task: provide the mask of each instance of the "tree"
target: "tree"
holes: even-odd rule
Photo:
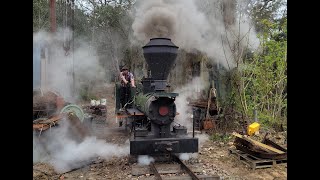
[[[287,108],[287,96],[286,89],[287,77],[286,73],[287,69],[287,43],[286,36],[287,32],[285,18],[282,22],[279,21],[275,23],[265,20],[261,22],[264,28],[268,29],[268,33],[263,33],[260,38],[262,43],[261,47],[262,51],[261,53],[255,53],[255,54],[251,61],[244,64],[244,68],[245,76],[242,78],[246,85],[245,90],[247,95],[248,103],[250,101],[248,110],[252,112],[253,109],[257,109],[260,113],[259,118],[266,123],[278,127],[286,122],[286,116],[285,112]]]
[[[264,19],[271,21],[272,22],[278,21],[276,20],[283,17],[286,17],[286,12],[287,14],[286,7],[287,3],[286,0],[249,0],[248,7],[248,13],[250,16],[255,26],[256,31],[259,33],[264,31],[265,29],[265,24],[264,24],[260,21]]]
[[[47,0],[33,0],[33,32],[36,32],[40,30],[49,30],[50,26],[49,19],[49,4]]]
[[[251,7],[250,11],[243,11],[247,9],[242,9],[236,14],[240,17],[244,15],[249,16],[254,22],[254,26],[258,28],[258,34],[260,41],[260,48],[254,52],[248,48],[248,44],[243,41],[247,38],[235,30],[232,32],[229,21],[225,21],[226,27],[226,33],[231,33],[235,35],[234,42],[230,41],[228,34],[223,42],[223,47],[231,51],[232,55],[230,58],[225,57],[227,61],[235,61],[236,67],[228,72],[226,79],[230,79],[231,85],[231,93],[229,97],[227,106],[231,106],[243,115],[242,120],[253,119],[253,110],[258,110],[259,114],[259,118],[263,123],[277,127],[277,128],[286,122],[286,109],[287,105],[286,84],[287,80],[286,73],[287,66],[286,45],[287,41],[286,18],[286,9],[279,10],[282,5],[283,1],[277,0],[275,1],[261,0],[259,1],[250,1],[252,6],[243,6],[246,8]],[[277,12],[282,12],[281,17]],[[241,25],[239,20],[239,30]],[[248,13],[242,14],[244,12]]]

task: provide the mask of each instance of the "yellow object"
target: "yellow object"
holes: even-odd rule
[[[260,124],[256,122],[252,123],[252,124],[248,126],[247,134],[250,136],[257,132],[258,130],[259,132]]]

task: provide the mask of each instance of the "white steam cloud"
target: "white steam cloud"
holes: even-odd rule
[[[191,158],[197,158],[198,154],[199,153],[180,153],[178,157],[179,157],[180,160],[189,160]]]
[[[105,141],[92,136],[86,137],[80,142],[68,134],[70,125],[67,120],[62,120],[59,126],[46,131],[45,133],[40,136],[42,143],[39,143],[39,137],[34,136],[33,147],[34,145],[33,156],[34,154],[33,161],[34,163],[39,162],[45,162],[53,166],[57,173],[62,173],[66,172],[75,168],[79,168],[83,166],[87,165],[97,158],[99,158],[107,160],[113,157],[120,157],[125,156],[129,154],[129,145],[120,146],[115,144],[106,143]]]
[[[192,129],[193,124],[190,112],[192,112],[192,107],[188,105],[188,99],[191,98],[195,99],[199,97],[204,89],[205,89],[203,80],[199,77],[196,77],[189,83],[183,87],[179,89],[173,91],[179,93],[179,95],[176,99],[175,102],[177,110],[180,114],[175,117],[175,123],[180,124],[187,127],[188,131]]]
[[[189,160],[190,159],[190,155],[187,153],[183,153],[179,154],[179,159],[182,160]]]
[[[150,163],[155,161],[156,160],[152,157],[147,155],[139,155],[138,158],[138,164],[141,165],[149,165]]]
[[[209,140],[209,135],[204,133],[201,134],[198,134],[194,135],[198,138],[199,142],[198,146],[199,145],[198,147],[200,147],[204,144],[207,143],[205,142]]]
[[[208,141],[209,137],[209,135],[207,134],[196,134],[195,137],[198,138],[198,145],[199,149]],[[179,159],[182,160],[189,160],[191,158],[197,158],[198,154],[199,153],[181,153],[179,154],[178,155]]]
[[[132,43],[141,45],[147,43],[151,37],[166,37],[171,38],[174,44],[190,53],[194,50],[198,50],[204,53],[216,63],[218,62],[227,67],[234,68],[234,54],[240,52],[243,47],[248,45],[251,49],[256,49],[260,43],[256,36],[255,31],[248,18],[240,13],[236,14],[236,10],[232,5],[237,4],[239,8],[245,1],[234,2],[226,3],[223,5],[232,7],[222,12],[222,6],[223,1],[219,0],[150,0],[146,1],[142,0],[138,0],[135,7],[134,20],[132,27],[133,33]],[[232,46],[241,38],[240,44],[242,48],[237,50]],[[225,19],[234,17],[235,22],[229,25],[225,24],[232,21]]]
[[[42,31],[38,32],[33,35],[33,39],[34,45],[36,45],[43,50],[43,54],[47,60],[45,62],[47,64],[40,69],[44,71],[42,79],[46,79],[46,83],[42,84],[42,88],[49,89],[53,90],[60,93],[64,97],[66,101],[73,102],[78,98],[80,86],[84,83],[89,83],[101,81],[104,81],[106,78],[105,70],[100,66],[98,57],[95,50],[86,43],[77,41],[77,47],[74,47],[74,52],[71,48],[66,54],[66,52],[63,45],[66,39],[71,39],[72,33],[67,29],[60,29],[53,35],[50,33]],[[72,47],[72,44],[69,46]]]

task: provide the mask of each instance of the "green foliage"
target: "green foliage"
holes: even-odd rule
[[[92,99],[97,99],[97,97],[90,92],[89,87],[88,85],[83,85],[80,90],[79,95],[81,100],[88,101]]]
[[[49,22],[49,4],[47,0],[33,0],[33,32],[35,32],[41,29],[45,30],[49,30],[50,25]]]
[[[286,15],[277,19],[268,18],[256,19],[260,26],[260,32],[258,36],[260,40],[260,47],[257,51],[253,52],[245,50],[244,55],[236,68],[230,71],[228,75],[231,80],[231,92],[227,99],[227,103],[223,103],[234,108],[237,112],[241,112],[247,120],[254,119],[254,110],[256,110],[258,114],[258,118],[261,123],[267,126],[277,128],[286,124],[287,115],[286,110],[287,112],[287,19]]]
[[[214,133],[208,138],[212,141],[219,142],[228,142],[232,137],[233,136],[226,134]]]
[[[85,39],[88,40],[89,40],[92,28],[91,30],[91,28],[89,19],[89,15],[86,14],[84,10],[77,8],[75,8],[74,13],[74,38],[76,39],[80,37]]]
[[[285,123],[286,117],[287,101],[287,94],[286,90],[287,82],[287,77],[286,73],[287,69],[287,43],[286,36],[287,32],[286,27],[286,20],[281,23],[273,23],[267,20],[262,21],[266,30],[268,28],[268,33],[261,34],[260,39],[262,47],[261,48],[261,52],[254,53],[254,57],[249,61],[247,61],[242,65],[243,73],[241,79],[244,85],[243,90],[246,103],[246,113],[251,117],[253,117],[253,110],[256,109],[259,114],[258,118],[265,124],[270,125],[279,125]],[[282,34],[282,38],[278,37]]]
[[[286,8],[284,8],[287,4],[286,0],[271,0],[273,1],[267,0],[249,0],[250,8],[248,5],[249,14],[255,26],[256,31],[260,33],[267,32],[265,26],[265,24],[261,21],[263,20],[267,20],[273,23],[275,23],[278,18],[281,17],[286,16]]]
[[[36,32],[41,30],[46,31],[50,31],[50,10],[49,1],[47,0],[33,0],[33,32]],[[79,9],[79,7],[75,6],[73,23],[75,32],[74,34],[76,38],[77,37],[81,36],[81,37],[90,35],[89,34],[90,27],[89,25],[88,16],[83,9]],[[71,23],[72,17],[70,17],[71,13],[71,9],[66,9],[67,7],[64,1],[56,1],[55,7],[56,17],[56,25],[57,29],[62,28],[67,25],[70,29],[71,27]],[[68,20],[68,24],[64,24],[64,20],[67,16]]]

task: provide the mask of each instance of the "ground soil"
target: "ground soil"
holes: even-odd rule
[[[202,166],[203,174],[212,175],[217,174],[223,179],[229,179],[250,180],[254,179],[272,180],[279,179],[277,180],[287,179],[287,164],[280,164],[270,168],[252,170],[233,156],[229,154],[228,148],[232,147],[233,139],[225,141],[213,141],[208,139],[201,143],[198,155],[194,159]],[[53,167],[48,164],[42,163],[35,163],[33,166],[33,179],[85,179],[89,180],[110,179],[136,179],[140,178],[131,176],[131,168],[133,164],[129,162],[129,158],[127,155],[126,157],[116,158],[107,161],[105,160],[98,160],[89,165],[67,173],[61,174],[56,173]],[[113,89],[112,85],[105,85],[104,87],[99,89],[94,93],[101,98],[107,98],[107,106],[108,110],[106,119],[100,118],[95,119],[93,123],[94,134],[100,139],[104,139],[108,142],[122,144],[126,142],[129,136],[121,132],[121,128],[119,128],[114,115],[114,104]],[[275,133],[269,136],[273,140],[283,141],[283,134]],[[83,106],[91,102],[81,102]]]

